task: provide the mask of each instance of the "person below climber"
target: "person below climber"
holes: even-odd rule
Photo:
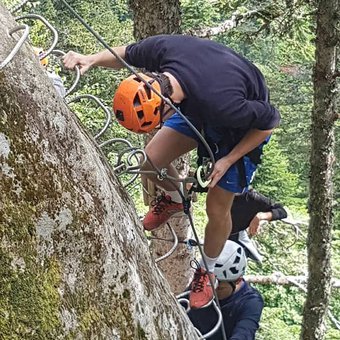
[[[260,230],[262,224],[266,221],[271,222],[269,221],[281,220],[287,217],[287,212],[281,204],[277,203],[253,189],[250,190],[239,195],[236,194],[231,208],[232,226],[232,230],[229,239],[238,243],[244,247],[246,252],[246,256],[257,262],[262,262],[262,257],[259,253],[256,247],[250,239],[248,235],[255,236]]]
[[[145,149],[149,162],[143,166],[143,170],[166,169],[169,176],[178,177],[178,173],[171,162],[180,156],[199,146],[200,140],[180,114],[173,110],[141,81],[140,76],[179,108],[182,113],[203,135],[212,148],[216,162],[210,177],[209,189],[206,202],[208,221],[205,231],[204,251],[207,268],[202,263],[192,284],[190,303],[192,308],[204,307],[212,301],[213,291],[209,277],[214,285],[216,281],[213,272],[216,261],[231,231],[231,220],[230,211],[235,193],[245,192],[251,180],[264,143],[268,140],[274,128],[278,126],[280,119],[278,111],[269,103],[267,87],[263,75],[252,63],[229,48],[216,42],[191,36],[179,35],[160,35],[149,37],[139,42],[124,46],[113,48],[114,52],[129,64],[139,68],[143,68],[150,73],[130,76],[121,83],[114,96],[113,106],[117,121],[132,131],[139,133],[148,133],[166,119],[162,127],[148,144]],[[148,178],[164,189],[165,193],[156,199],[143,221],[144,230],[154,230],[163,224],[171,216],[183,210],[182,199],[179,191],[183,190],[182,185],[168,180],[160,180],[156,175],[148,174]],[[64,67],[71,69],[78,65],[82,74],[94,66],[108,67],[118,69],[124,66],[108,49],[93,55],[83,55],[70,51],[64,57]]]
[[[227,339],[232,340],[250,340],[255,339],[255,333],[259,327],[259,323],[264,305],[263,299],[259,292],[248,284],[243,277],[247,264],[246,254],[242,246],[228,239],[223,249],[216,262],[214,271],[218,284],[216,291],[221,309],[222,317]],[[218,315],[211,304],[208,307],[200,309],[192,309],[187,313],[194,326],[200,331],[202,335],[206,334],[214,328],[218,320]],[[221,326],[214,335],[209,336],[209,340],[218,340],[223,339]]]
[[[44,57],[45,53],[43,49],[39,47],[33,47],[34,54],[39,58],[40,65],[45,69],[47,74],[49,78],[52,82],[58,94],[63,98],[66,94],[66,90],[62,81],[61,77],[54,72],[47,69],[47,68],[49,61],[48,56]]]

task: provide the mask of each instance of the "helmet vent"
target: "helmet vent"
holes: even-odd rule
[[[231,267],[230,270],[230,272],[234,273],[232,274],[237,274],[238,272],[237,268],[235,267]]]
[[[239,263],[241,258],[239,257],[241,256],[236,256],[235,261],[234,259],[234,264],[235,264]]]
[[[137,93],[134,98],[133,103],[134,107],[142,105],[141,104],[141,103],[138,93]]]
[[[150,101],[151,97],[151,92],[150,88],[148,88],[145,84],[144,86],[145,92],[147,96],[147,97]]]
[[[143,110],[139,110],[138,112],[137,110],[137,115],[139,119],[143,119],[144,118],[144,114]]]
[[[124,121],[124,116],[123,111],[119,110],[116,110],[115,115],[118,120],[123,121]]]
[[[157,115],[159,110],[159,106],[157,106],[154,110],[153,114],[156,115]]]

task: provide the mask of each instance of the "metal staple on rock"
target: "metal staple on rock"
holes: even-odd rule
[[[27,15],[20,16],[15,18],[15,21],[18,21],[26,19],[36,19],[41,21],[51,32],[53,36],[53,41],[49,49],[41,56],[38,58],[42,59],[46,57],[52,52],[56,45],[58,41],[58,33],[56,29],[43,17],[39,15],[35,14],[25,14]]]
[[[19,25],[8,31],[9,36],[20,30],[24,30],[24,32],[23,34],[15,46],[9,54],[5,59],[0,65],[0,70],[4,68],[13,58],[17,53],[22,46],[23,44],[26,40],[29,34],[29,26],[27,25]]]

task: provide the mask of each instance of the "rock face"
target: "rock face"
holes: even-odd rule
[[[148,247],[132,203],[111,171],[102,154],[91,137],[84,132],[77,119],[59,96],[34,57],[31,47],[26,42],[10,63],[0,71],[0,327],[3,338],[23,339],[196,339],[197,335],[170,292],[170,287],[161,275],[150,256]],[[8,12],[0,5],[0,64],[7,56],[21,35],[20,31],[10,38],[6,31],[17,25]]]

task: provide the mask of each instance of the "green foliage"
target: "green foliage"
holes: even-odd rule
[[[297,191],[298,177],[297,175],[289,171],[288,166],[289,163],[287,158],[282,151],[275,135],[271,139],[268,145],[265,146],[265,151],[262,163],[259,167],[254,182],[254,186],[257,190],[265,195],[288,205],[295,206],[298,202],[297,198],[301,195]]]
[[[288,326],[286,322],[282,320],[283,314],[284,316],[284,311],[280,308],[269,308],[265,307],[262,314],[261,323],[259,330],[257,333],[256,338],[258,340],[269,340],[276,339],[295,340],[299,338],[300,328],[299,324]]]
[[[182,15],[182,27],[184,31],[191,30],[200,29],[198,28],[208,27],[214,24],[218,20],[219,16],[218,9],[211,2],[203,0],[182,0],[181,4],[183,12]]]

